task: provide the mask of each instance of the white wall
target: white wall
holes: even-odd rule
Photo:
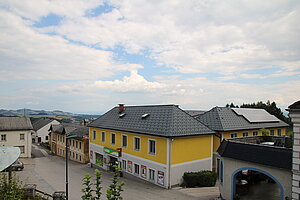
[[[24,146],[24,153],[21,153],[20,157],[26,157],[30,158],[31,156],[31,151],[32,137],[31,135],[32,131],[30,130],[21,130],[19,131],[0,131],[0,135],[5,134],[6,134],[6,141],[1,141],[0,142],[0,146],[13,147],[20,146]],[[20,134],[25,134],[24,136],[24,140],[20,140]],[[0,139],[1,140],[1,137]]]
[[[41,142],[46,143],[44,142],[49,142],[50,137],[49,136],[47,141],[45,137],[48,136],[49,132],[48,130],[49,130],[51,125],[57,125],[61,123],[56,120],[53,120],[53,121],[43,127],[38,130],[37,129],[35,141],[37,144],[38,140],[38,137],[41,137]]]

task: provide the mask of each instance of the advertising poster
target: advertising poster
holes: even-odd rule
[[[132,161],[128,161],[128,172],[132,173]]]
[[[164,172],[160,171],[158,171],[157,179],[157,183],[161,185],[164,185]]]
[[[141,165],[141,176],[146,179],[147,177],[147,173],[146,175],[147,171],[147,167],[143,165]]]

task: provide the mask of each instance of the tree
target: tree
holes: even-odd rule
[[[106,195],[108,200],[122,200],[121,193],[123,191],[122,187],[124,184],[124,182],[118,183],[120,171],[121,169],[119,167],[115,166],[113,166],[114,170],[114,174],[112,182],[107,190],[107,194]]]

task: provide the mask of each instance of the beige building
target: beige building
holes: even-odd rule
[[[31,156],[31,150],[32,138],[33,128],[29,118],[23,117],[0,117],[0,146],[11,147],[19,147],[21,152],[20,158],[21,157],[26,157],[30,158]]]
[[[66,149],[66,135],[68,138],[68,143],[69,159],[78,162],[82,163],[86,163],[89,162],[89,141],[88,136],[89,132],[89,128],[83,126],[72,124],[61,124],[57,125],[51,125],[50,130],[51,131],[50,136],[50,143],[49,141],[50,148],[52,153],[58,156],[65,157],[66,153],[65,151]]]

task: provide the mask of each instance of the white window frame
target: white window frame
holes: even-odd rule
[[[274,136],[275,135],[275,131],[276,130],[272,129],[270,131],[270,136]]]
[[[157,147],[156,143],[157,145],[157,143],[155,139],[148,139],[148,154],[151,155],[156,155],[156,153],[157,151],[156,152]],[[154,152],[149,151],[151,150],[151,144],[150,146],[151,142],[154,142]]]
[[[258,131],[254,131],[252,132],[253,136],[258,136]]]
[[[104,143],[105,143],[106,135],[104,131],[102,131],[101,134],[101,142]]]
[[[249,133],[248,135],[248,132],[243,132],[243,137],[248,137]]]
[[[96,130],[93,130],[92,135],[92,140],[96,140]]]
[[[1,134],[1,139],[0,137],[1,140],[0,141],[7,141],[7,138],[6,134]],[[3,140],[3,138],[4,138],[4,139]]]
[[[128,136],[124,134],[122,134],[122,148],[127,148],[128,146]],[[126,137],[126,145],[124,145],[124,141],[123,138]]]
[[[116,134],[114,133],[110,133],[110,144],[112,145],[116,145]],[[112,138],[113,140],[113,138],[113,134],[114,136],[114,144],[113,142]]]
[[[148,169],[149,176],[147,177],[149,177],[148,180],[152,182],[155,182],[155,176],[156,170],[155,170],[151,168]],[[149,171],[153,171],[153,178],[152,180],[151,172]]]
[[[237,133],[231,133],[230,136],[232,138],[236,138],[237,137]],[[235,135],[235,136],[234,137],[234,135]]]
[[[134,151],[139,152],[140,152],[141,148],[141,138],[136,136],[133,137],[134,143],[133,141],[134,146],[133,144]],[[136,145],[136,139],[140,140],[139,141],[139,147],[137,150]]]

